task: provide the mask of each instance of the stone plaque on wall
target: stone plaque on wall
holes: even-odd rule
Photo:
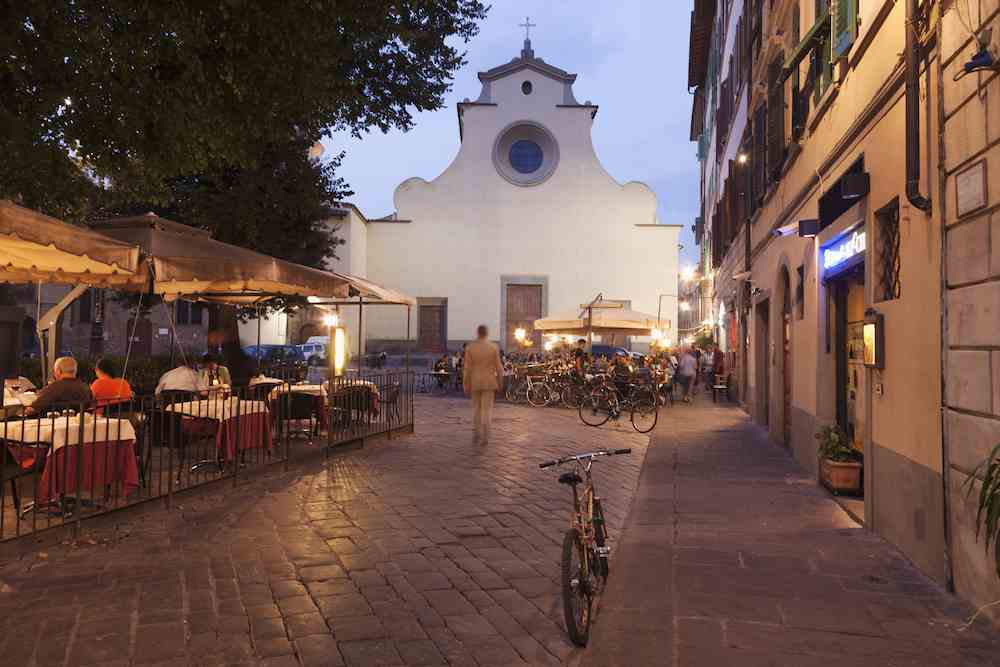
[[[988,201],[986,166],[985,158],[970,166],[956,175],[956,209],[957,217],[962,217],[987,205]]]

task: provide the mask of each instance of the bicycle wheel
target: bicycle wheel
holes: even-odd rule
[[[635,430],[640,433],[647,433],[655,427],[657,422],[658,414],[657,404],[655,399],[645,398],[633,404],[630,417],[631,422]]]
[[[562,587],[564,614],[567,632],[571,641],[578,646],[586,646],[589,636],[592,600],[587,561],[584,545],[577,529],[569,529],[565,535],[562,556]]]
[[[528,403],[535,407],[543,407],[549,402],[549,388],[543,383],[535,383],[528,388],[526,394]]]
[[[561,393],[561,400],[566,407],[572,409],[578,409],[582,403],[585,395],[584,389],[580,386],[575,384],[567,384]]]
[[[579,415],[584,424],[589,426],[598,427],[604,424],[610,419],[612,411],[612,406],[614,399],[610,393],[605,390],[597,389],[588,396],[585,396],[580,405],[579,410]]]

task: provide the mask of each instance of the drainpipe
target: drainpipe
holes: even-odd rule
[[[947,265],[948,239],[944,224],[942,224],[940,234],[940,285],[939,290],[941,307],[940,320],[940,356],[941,372],[940,388],[942,403],[940,407],[943,515],[943,527],[945,580],[947,591],[955,593],[953,550],[953,538],[951,528],[951,494],[950,434],[944,401],[945,391],[945,380],[947,376],[948,334]],[[936,31],[936,42],[938,46],[937,71],[937,116],[939,129],[945,126],[943,70],[941,62],[942,22],[938,21]],[[943,130],[938,135],[938,164],[939,192],[945,192],[947,175],[945,167],[946,144]],[[947,200],[942,198],[939,209],[942,221],[946,220],[947,212]]]
[[[918,11],[919,0],[905,0],[905,22],[906,28],[905,61],[906,68],[905,75],[906,165],[906,195],[911,204],[925,213],[931,210],[931,200],[920,193],[920,138],[919,133],[920,123],[919,100],[919,73],[920,55],[918,51],[920,45],[917,36],[916,18]]]

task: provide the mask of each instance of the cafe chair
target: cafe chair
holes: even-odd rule
[[[279,430],[290,428],[283,432],[290,436],[297,435],[307,437],[312,445],[312,439],[318,431],[319,417],[317,410],[317,397],[310,394],[290,392],[280,394],[270,402],[270,409],[278,426]],[[308,422],[308,428],[302,428],[302,421]],[[292,423],[297,424],[298,428],[288,427]]]
[[[272,391],[282,386],[285,383],[279,382],[261,382],[248,387],[246,392],[248,400],[267,401]]]
[[[30,465],[24,465],[16,459],[6,446],[7,442],[0,441],[3,450],[0,454],[0,467],[3,480],[9,482],[10,486],[12,499],[17,517],[21,519],[39,507],[33,500],[22,509],[18,481],[26,477],[39,479],[46,465],[49,448],[42,444],[31,444],[25,445],[19,442],[10,444],[26,455],[30,452],[32,459]],[[5,485],[0,484],[0,512],[6,506]],[[44,506],[54,506],[59,505],[57,501],[50,501]]]

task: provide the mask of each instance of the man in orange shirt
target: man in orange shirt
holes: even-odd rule
[[[126,401],[132,399],[132,390],[128,382],[119,376],[117,365],[111,359],[103,358],[96,363],[95,372],[97,377],[91,386],[91,391],[96,402],[100,405],[107,405]]]

